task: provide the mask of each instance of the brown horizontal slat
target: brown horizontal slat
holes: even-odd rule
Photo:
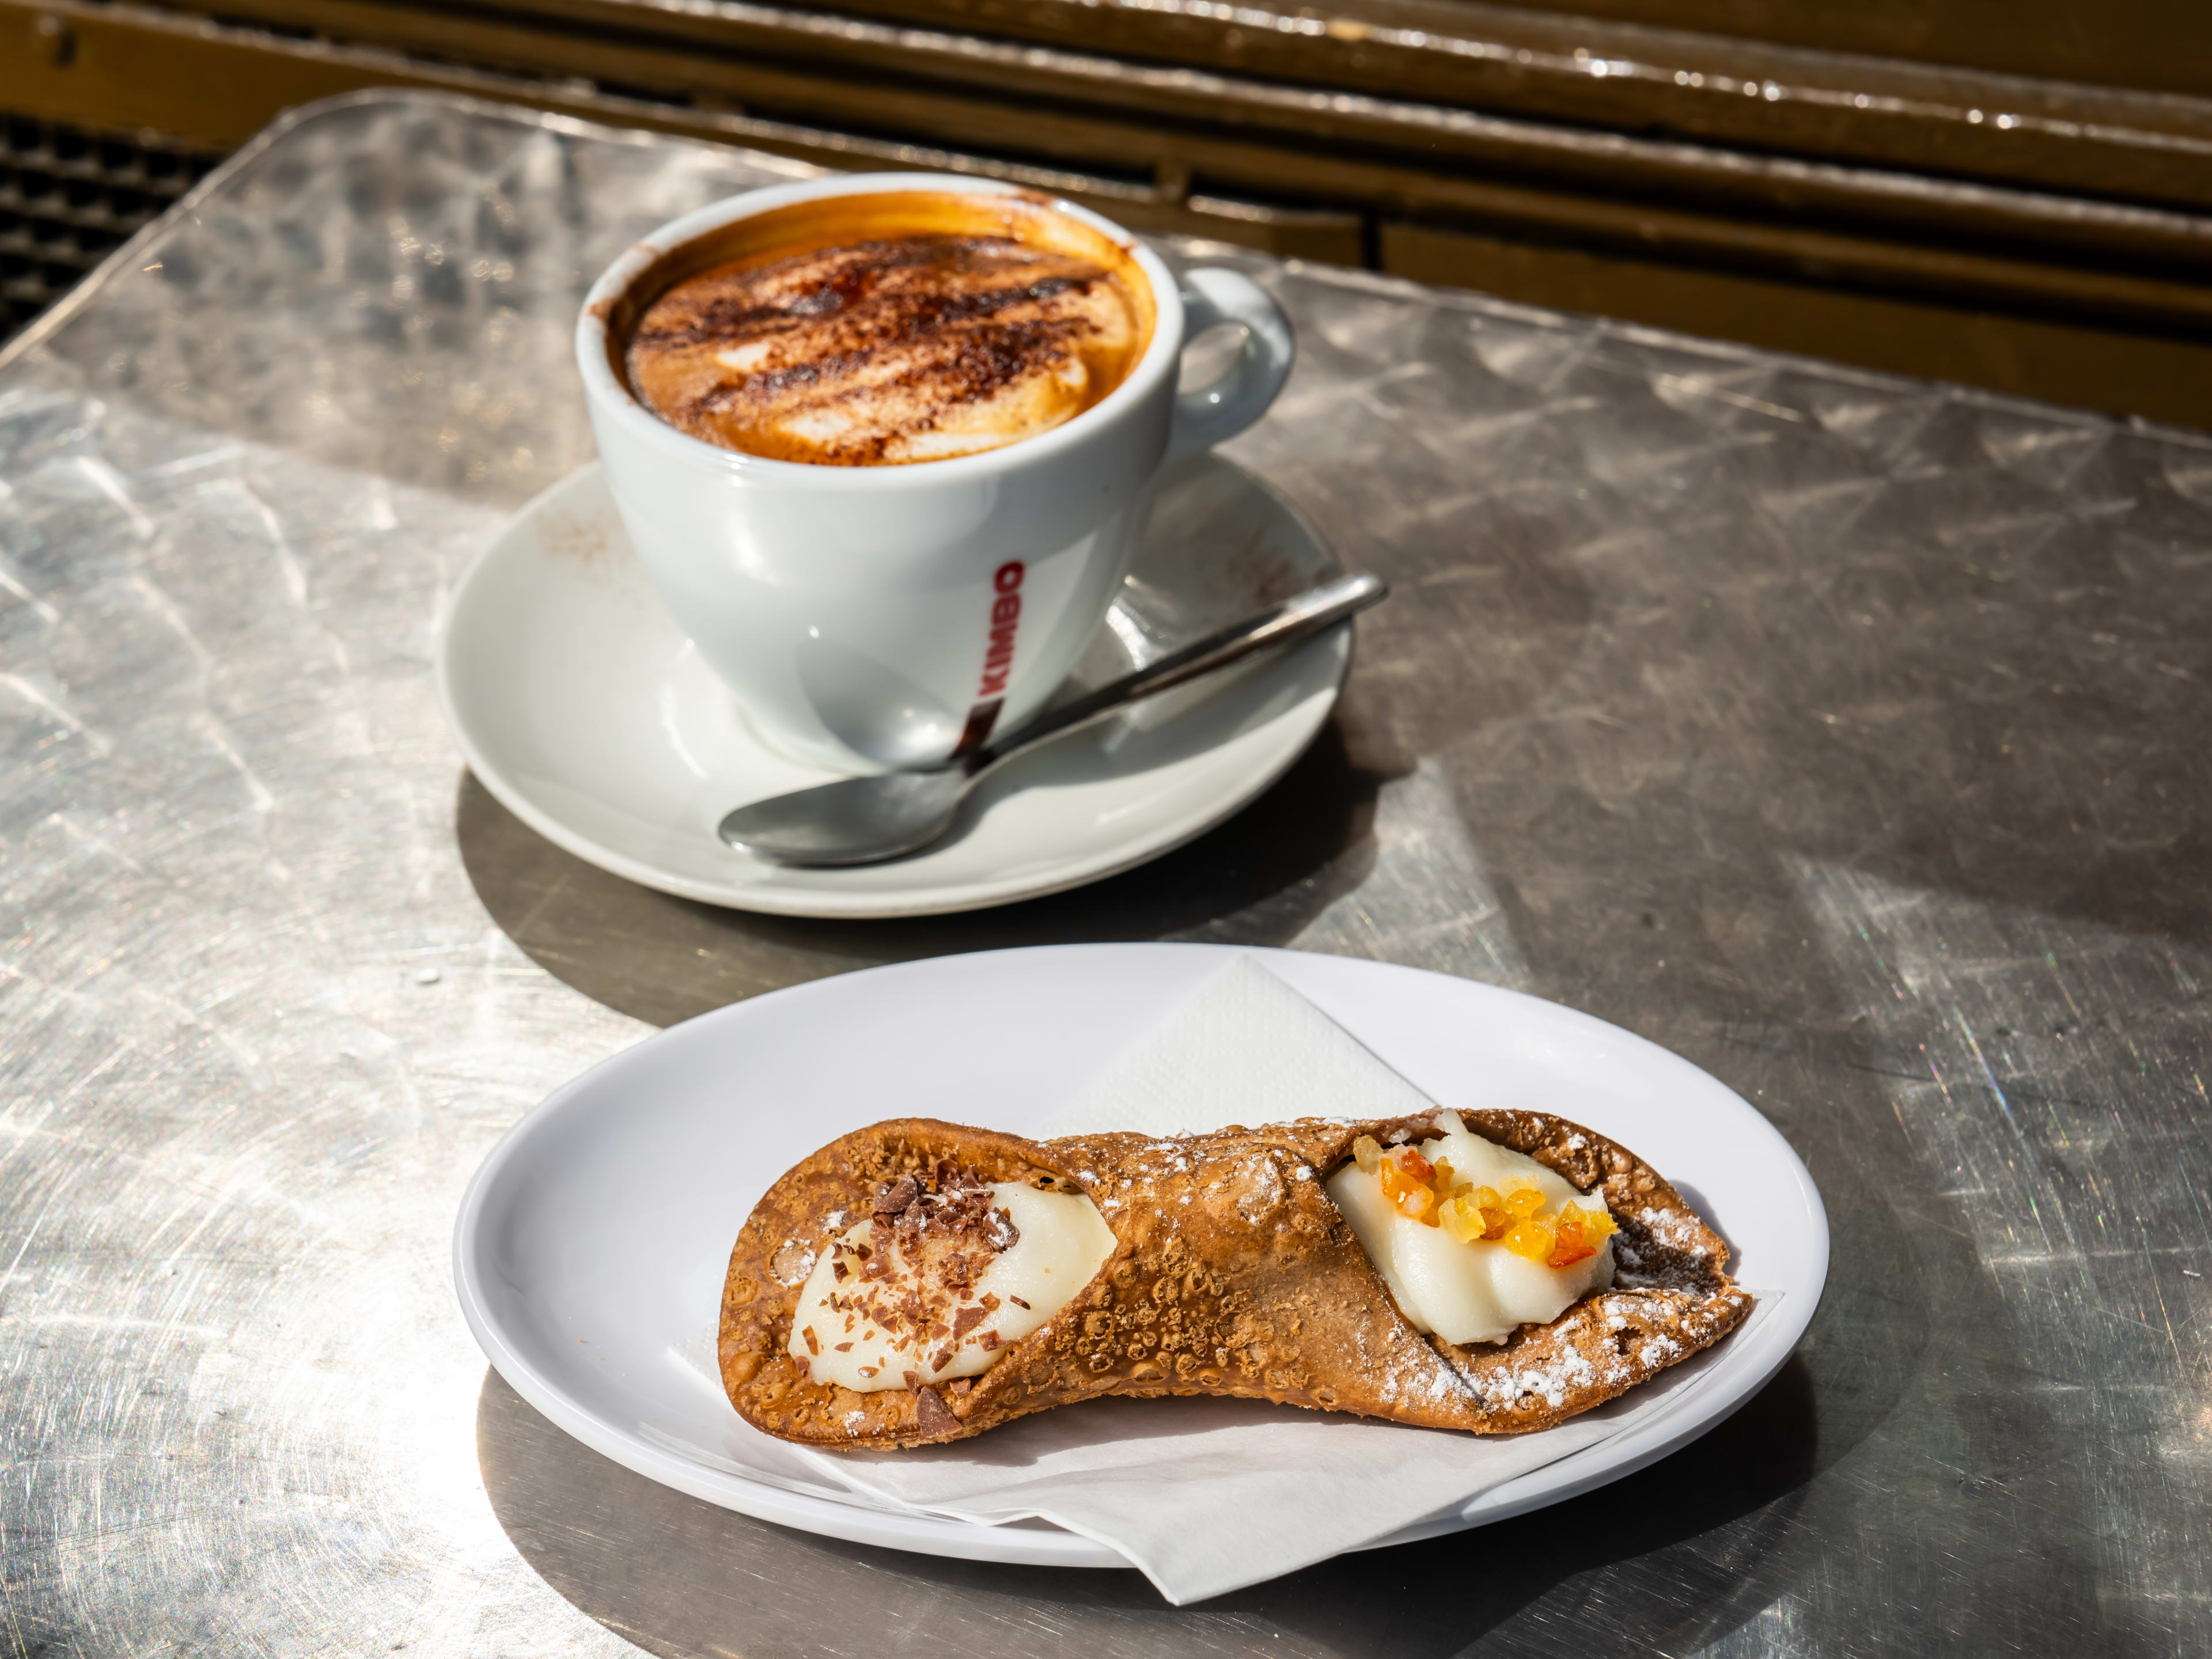
[[[710,58],[645,46],[550,37],[544,41],[546,68],[651,86],[672,76],[772,113],[790,112],[842,126],[898,130],[970,152],[1019,149],[1074,171],[1107,164],[1206,182],[1212,188],[1261,195],[1294,195],[1416,218],[1449,217],[1510,232],[1796,276],[2191,330],[2212,329],[2212,286],[2150,276],[2079,269],[2025,258],[1518,184],[1466,173],[1439,173],[1347,149],[1277,146],[1207,129],[1180,130],[1104,118],[1078,108],[1010,107],[928,84],[876,84],[760,58]],[[130,30],[296,62],[312,85],[346,76],[407,75],[411,84],[457,85],[456,72],[415,59],[361,58],[362,49],[294,41],[188,22],[165,13],[64,4],[41,15],[68,17],[82,39],[79,64],[62,75],[93,73],[93,58]],[[508,84],[507,93],[550,104],[574,94]]]
[[[2206,292],[2200,287],[1812,232],[1465,178],[1440,178],[1356,155],[1309,151],[1096,120],[1074,111],[1022,123],[1030,155],[1068,160],[1059,173],[975,161],[972,152],[842,135],[825,128],[592,92],[580,85],[491,74],[368,48],[283,39],[155,13],[58,2],[40,9],[0,0],[0,82],[35,112],[91,125],[158,127],[203,143],[234,144],[283,106],[359,87],[409,85],[513,99],[570,113],[751,145],[836,165],[974,166],[1093,192],[1105,210],[1140,228],[1188,231],[1354,263],[1359,256],[1356,217],[1206,201],[1204,191],[1233,194],[1239,178],[1295,179],[1310,200],[1362,204],[1388,218],[1395,258],[1427,237],[1515,247],[1547,270],[1575,269],[1576,262],[1648,271],[1650,292],[1805,293],[1822,283],[1890,289],[1888,295],[1843,295],[1902,307],[1899,315],[1971,318],[1974,333],[2034,340],[2044,324],[1964,310],[1962,302],[1985,300],[2078,316],[2080,337],[2114,337],[2124,356],[2148,337],[2097,326],[2117,317],[2204,334]],[[936,90],[908,93],[901,109],[940,119],[955,132],[1005,133],[1006,111]],[[1082,173],[1075,163],[1091,155],[1156,172],[1157,190]],[[1613,293],[1602,307],[1662,323],[1631,283]],[[1758,315],[1730,323],[1724,307],[1701,325],[1716,333],[1757,338]],[[65,64],[35,27],[42,16],[59,16],[70,30]],[[2019,390],[1992,369],[1948,368],[1931,360],[1923,369]],[[2212,407],[2180,416],[2153,388],[2136,401],[2146,410],[2212,424]],[[1838,337],[1793,344],[1893,366]],[[879,88],[828,88],[884,118]],[[2113,406],[2110,398],[2046,388],[2040,392]],[[1195,173],[1202,193],[1182,204],[1179,191]],[[2186,363],[2197,348],[2165,339],[2143,347],[2174,346]],[[1437,280],[1480,280],[1437,268]]]
[[[591,74],[674,95],[775,103],[793,116],[853,123],[876,111],[945,131],[942,112],[916,106],[908,94],[935,88],[974,101],[978,91],[1009,111],[995,140],[963,126],[957,142],[1014,143],[1050,109],[1073,109],[1109,120],[1138,116],[1290,146],[1400,156],[1424,168],[1456,167],[1612,194],[1924,236],[2063,251],[2060,257],[2212,270],[2212,216],[2135,207],[1516,119],[1363,94],[1331,94],[1252,80],[830,16],[799,8],[725,4],[670,13],[628,0],[562,5],[562,13],[596,27],[639,16],[681,21],[681,36],[574,33],[528,25],[509,12],[364,0],[222,0],[225,11],[351,40],[537,73]],[[1296,191],[1295,176],[1246,185]]]
[[[1895,373],[1961,383],[1996,392],[2197,428],[2212,428],[2212,343],[2046,321],[2025,319],[1738,274],[1699,270],[1391,222],[1380,231],[1384,269],[1423,283],[1466,287],[1547,308],[1590,313]]]
[[[1809,4],[1804,0],[1521,0],[1539,11],[1725,34],[1810,50],[1898,58],[1927,64],[1970,65],[1997,72],[2212,96],[2212,52],[2203,46],[2208,20],[2203,0],[2126,0],[2099,6],[2064,0],[1858,0],[1849,5]]]
[[[587,82],[521,78],[403,56],[386,50],[281,37],[165,12],[114,6],[0,1],[0,83],[6,102],[32,115],[96,127],[152,129],[196,143],[229,149],[241,143],[288,106],[375,86],[410,87],[503,100],[610,122],[744,145],[836,167],[946,169],[1021,179],[1095,204],[1133,228],[1212,238],[1292,256],[1358,264],[1364,240],[1358,214],[1273,206],[1187,191],[1188,174],[1168,170],[1182,184],[1167,191],[1068,169],[1053,171],[927,145],[873,139],[717,110],[597,94]],[[68,48],[58,61],[48,25],[58,21],[68,30]]]
[[[842,0],[823,19],[866,18],[1340,91],[1352,91],[1831,160],[1951,173],[2121,198],[2212,205],[2212,100],[2082,83],[1965,68],[1797,49],[1742,38],[1449,0],[1332,0],[1324,7],[1246,0],[1228,6],[1215,0]],[[614,22],[707,40],[751,24],[760,9],[732,0],[482,0],[515,15]],[[2203,25],[2173,43],[2176,52],[2202,52]]]

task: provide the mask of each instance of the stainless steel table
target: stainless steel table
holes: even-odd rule
[[[1233,447],[1399,593],[1361,623],[1359,662],[1328,735],[1275,793],[1191,848],[1086,892],[966,919],[836,927],[724,915],[629,888],[540,842],[464,778],[434,703],[428,661],[442,594],[507,512],[590,454],[567,344],[580,287],[635,232],[792,164],[449,101],[379,95],[317,108],[259,143],[98,276],[0,374],[0,790],[6,845],[0,977],[0,1651],[11,1655],[1027,1655],[2176,1653],[2212,1651],[2212,1159],[2204,1134],[2212,933],[2212,442],[1225,252],[1278,292],[1299,327],[1301,368],[1273,416]],[[462,1183],[502,1128],[555,1084],[669,1018],[865,962],[1031,939],[1136,936],[1257,941],[1388,958],[1525,988],[1634,1028],[1706,1066],[1772,1115],[1815,1171],[1837,1234],[1831,1290],[1801,1353],[1760,1398],[1697,1447],[1617,1486],[1508,1526],[1334,1565],[1194,1609],[1168,1609],[1132,1573],[1012,1571],[828,1543],[713,1510],[634,1478],[560,1437],[487,1373],[453,1305],[447,1229]]]

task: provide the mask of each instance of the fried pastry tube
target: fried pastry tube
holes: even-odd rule
[[[957,1440],[1034,1412],[1103,1395],[1221,1395],[1487,1434],[1539,1431],[1611,1399],[1715,1342],[1742,1322],[1753,1298],[1726,1276],[1727,1247],[1656,1170],[1606,1137],[1547,1114],[1474,1111],[1460,1115],[1473,1134],[1535,1159],[1584,1194],[1598,1188],[1617,1225],[1611,1285],[1591,1291],[1548,1324],[1522,1324],[1501,1343],[1457,1346],[1415,1328],[1323,1183],[1352,1158],[1359,1136],[1400,1146],[1435,1130],[1436,1115],[1348,1124],[1316,1120],[1167,1139],[1104,1133],[1041,1142],[926,1119],[892,1120],[840,1138],[778,1179],[745,1222],[732,1254],[721,1310],[718,1359],[728,1397],[746,1421],[776,1437],[826,1447],[887,1449]],[[966,1210],[981,1260],[988,1261],[988,1229],[1010,1231],[1010,1208],[990,1209],[986,1182],[1090,1198],[1112,1235],[1103,1264],[1054,1313],[998,1354],[975,1354],[973,1306],[962,1310],[958,1334],[922,1306],[909,1309],[937,1353],[866,1391],[823,1380],[792,1347],[803,1286],[860,1283],[870,1257],[852,1224],[926,1216],[913,1200]],[[839,1335],[816,1314],[796,1335],[802,1354]],[[976,1261],[956,1255],[949,1270],[959,1283],[975,1282]]]

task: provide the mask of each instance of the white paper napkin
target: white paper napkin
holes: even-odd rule
[[[1416,1429],[1233,1399],[1105,1400],[1035,1415],[959,1443],[892,1454],[801,1452],[822,1474],[881,1504],[994,1525],[1037,1516],[1116,1549],[1176,1605],[1203,1600],[1366,1545],[1671,1410],[1703,1364],[1693,1359],[1613,1404],[1535,1435],[1491,1437]],[[1133,1046],[1048,1133],[1127,1127],[1161,1136],[1310,1116],[1389,1117],[1426,1111],[1432,1103],[1326,1016],[1249,957],[1238,957]]]
[[[1412,1115],[1431,1110],[1434,1103],[1308,1000],[1249,956],[1239,955],[1204,982],[1052,1120],[1042,1136],[1127,1129],[1164,1137],[1210,1131],[1235,1122],[1252,1126],[1308,1117],[1376,1118]]]

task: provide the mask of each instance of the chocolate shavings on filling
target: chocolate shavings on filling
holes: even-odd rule
[[[928,1358],[933,1374],[951,1364],[964,1338],[1001,1305],[996,1294],[970,1295],[996,1256],[1018,1242],[1020,1232],[1006,1209],[994,1205],[989,1183],[948,1159],[939,1161],[927,1182],[906,1175],[879,1188],[872,1200],[873,1240],[881,1249],[837,1245],[837,1285],[825,1299],[832,1311],[866,1320],[910,1352],[927,1343],[940,1344]],[[996,1347],[995,1333],[987,1333],[981,1346]],[[917,1373],[908,1371],[908,1387],[917,1386]]]

